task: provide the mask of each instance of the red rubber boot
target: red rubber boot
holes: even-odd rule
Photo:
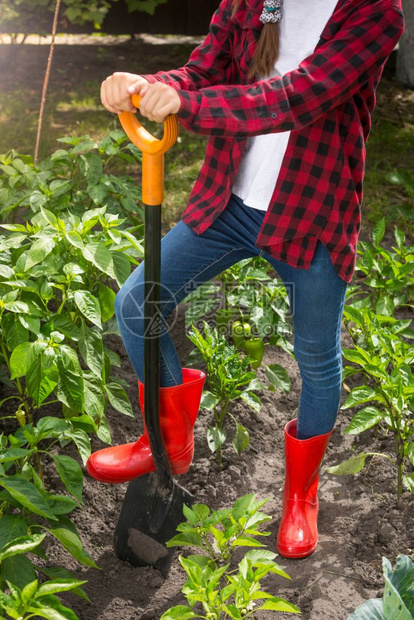
[[[205,372],[199,370],[183,368],[183,383],[176,386],[160,388],[159,393],[159,413],[161,430],[172,470],[173,475],[183,474],[187,472],[191,464],[194,454],[193,427],[197,417],[204,383],[206,378]],[[113,483],[126,482],[155,470],[148,434],[144,423],[144,434],[135,442],[107,448],[97,451],[90,456],[86,464],[87,472],[94,478],[102,482]],[[144,384],[138,381],[140,406],[144,416]]]
[[[285,479],[283,499],[282,517],[277,538],[277,551],[281,556],[289,558],[300,558],[308,556],[315,550],[318,539],[317,520],[319,503],[317,496],[320,466],[333,431],[304,440],[296,440],[296,430],[297,420],[295,419],[286,424],[284,431],[285,441]]]

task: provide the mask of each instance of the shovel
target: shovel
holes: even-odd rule
[[[142,196],[145,212],[144,277],[145,281],[144,344],[144,415],[156,471],[132,480],[128,486],[115,532],[114,547],[116,556],[136,566],[152,566],[167,576],[176,549],[166,549],[166,542],[176,534],[176,528],[183,520],[183,505],[192,505],[194,498],[190,493],[173,480],[159,422],[159,393],[160,331],[163,325],[160,313],[161,218],[161,205],[163,197],[164,154],[175,144],[178,134],[178,121],[172,114],[164,120],[164,137],[160,140],[151,135],[139,122],[134,113],[124,112],[118,115],[123,128],[130,140],[142,151]],[[132,103],[138,110],[140,101],[139,95],[132,95]]]

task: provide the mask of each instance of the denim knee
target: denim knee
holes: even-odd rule
[[[299,368],[301,377],[308,388],[313,387],[318,390],[337,388],[342,383],[342,354],[340,349],[338,353],[337,347],[332,348],[315,352],[294,351]]]
[[[138,286],[134,287],[133,293],[130,288],[124,284],[118,292],[115,299],[115,313],[120,331],[126,328],[132,331],[134,335],[143,337],[145,328],[144,323],[144,314],[143,310],[144,306],[144,296],[140,294],[140,287]]]

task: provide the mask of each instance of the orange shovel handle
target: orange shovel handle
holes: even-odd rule
[[[161,141],[148,132],[141,124],[134,113],[130,112],[123,112],[118,115],[122,126],[125,132],[130,139],[141,151],[143,155],[142,168],[142,197],[144,204],[155,205],[161,204],[163,200],[164,172],[164,154],[173,146],[177,139],[178,135],[178,122],[175,115],[169,115],[164,121],[164,134]],[[141,97],[135,93],[131,98],[133,105],[137,108],[139,108]]]

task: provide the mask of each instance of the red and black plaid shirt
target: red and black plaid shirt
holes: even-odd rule
[[[178,117],[185,129],[211,136],[207,144],[205,159],[181,219],[198,234],[204,233],[226,206],[248,137],[276,132],[292,131],[271,200],[256,241],[256,247],[295,267],[309,269],[318,238],[322,241],[329,251],[335,270],[343,280],[350,282],[355,268],[356,249],[360,227],[365,159],[365,144],[371,130],[371,115],[376,102],[376,90],[386,62],[405,29],[401,0],[339,0],[334,12],[324,28],[314,52],[300,63],[299,67],[283,75],[257,81],[251,80],[247,76],[262,27],[260,17],[263,0],[242,0],[238,12],[231,18],[232,0],[223,0],[212,18],[208,35],[203,43],[194,50],[185,66],[180,69],[143,76],[151,82],[163,80],[178,90],[182,102]]]

